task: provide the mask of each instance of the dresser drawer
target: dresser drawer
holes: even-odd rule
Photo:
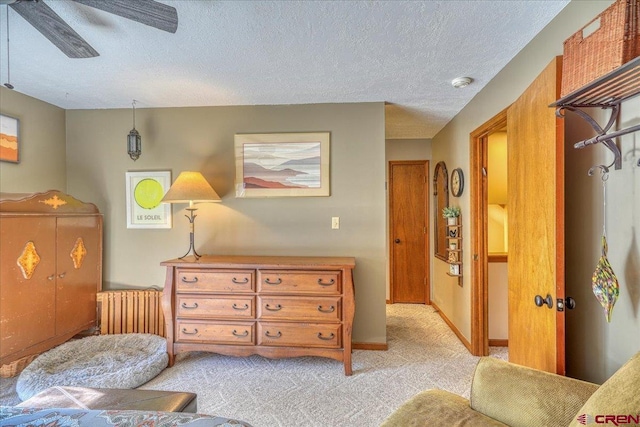
[[[249,270],[198,269],[178,269],[176,280],[176,291],[193,293],[202,292],[252,292],[254,288],[255,270]]]
[[[341,324],[292,323],[258,322],[258,345],[275,346],[291,346],[310,347],[337,348],[341,347]]]
[[[342,290],[341,275],[340,271],[290,271],[268,270],[258,270],[258,292],[263,293],[280,293],[303,294],[340,294]]]
[[[254,322],[235,322],[193,321],[177,319],[176,323],[176,342],[204,342],[220,344],[254,345]]]
[[[258,318],[272,320],[294,320],[310,322],[340,322],[341,318],[341,297],[303,297],[281,296],[258,296]]]
[[[255,300],[253,296],[231,296],[217,295],[213,296],[176,294],[176,315],[180,318],[195,318],[199,319],[206,318],[254,319],[255,314]]]

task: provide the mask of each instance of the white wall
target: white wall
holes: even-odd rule
[[[504,340],[508,339],[508,292],[507,263],[501,262],[490,262],[488,265],[488,292],[489,296],[488,309],[488,319],[489,323],[488,328],[489,340]]]

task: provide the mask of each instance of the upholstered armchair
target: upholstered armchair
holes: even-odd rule
[[[423,427],[488,426],[538,427],[564,426],[577,427],[590,422],[605,421],[605,416],[640,417],[640,353],[638,353],[601,386],[586,382],[524,367],[489,357],[481,358],[475,371],[469,400],[449,392],[438,390],[423,391],[406,402],[383,422],[382,427]]]

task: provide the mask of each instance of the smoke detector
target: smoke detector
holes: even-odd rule
[[[459,77],[454,79],[453,79],[451,83],[454,88],[463,88],[467,86],[472,83],[473,79],[469,77]]]

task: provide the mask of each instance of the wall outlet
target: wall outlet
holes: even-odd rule
[[[339,229],[340,227],[340,218],[338,217],[332,217],[331,226],[332,229]]]

